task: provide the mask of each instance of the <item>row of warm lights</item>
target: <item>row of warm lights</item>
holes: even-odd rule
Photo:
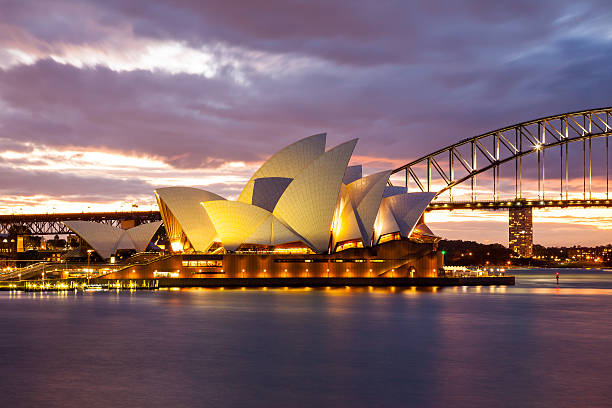
[[[169,277],[178,278],[180,275],[180,270],[177,269],[176,272],[162,272],[155,270],[154,273],[154,277]],[[243,279],[246,273],[246,269],[242,269],[241,272]],[[288,269],[284,269],[284,277],[287,277]],[[394,277],[395,271],[394,267],[390,270]],[[267,273],[267,269],[263,269],[264,278]],[[414,271],[410,271],[410,277],[414,277]],[[350,268],[346,268],[346,272],[350,274]],[[369,269],[370,277],[374,269]],[[308,276],[309,271],[306,267],[305,272]],[[326,271],[329,275],[330,269],[327,267]],[[434,273],[437,269],[433,269]],[[133,274],[136,270],[132,270]],[[199,272],[203,272],[200,269]],[[223,272],[223,270],[220,271]]]
[[[307,254],[313,251],[306,247],[293,247],[291,248],[276,248],[272,251],[248,251],[246,252],[269,253],[292,254]],[[183,244],[179,241],[175,241],[171,243],[171,248],[173,252],[183,252],[184,249]]]

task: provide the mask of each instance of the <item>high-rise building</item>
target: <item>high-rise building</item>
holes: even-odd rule
[[[509,248],[518,256],[528,258],[533,256],[533,234],[532,211],[532,207],[522,207],[520,208],[511,208],[509,211]]]

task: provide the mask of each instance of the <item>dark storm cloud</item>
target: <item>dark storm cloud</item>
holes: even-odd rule
[[[217,0],[129,1],[118,0],[96,1],[66,0],[53,2],[53,6],[41,1],[3,0],[4,20],[23,28],[34,36],[55,42],[73,42],[77,43],[103,41],[108,28],[124,28],[127,24],[137,36],[185,41],[195,46],[218,42],[253,49],[277,53],[305,54],[324,58],[340,63],[360,65],[374,65],[412,61],[417,63],[422,57],[446,60],[453,56],[467,56],[478,48],[518,47],[520,42],[551,34],[550,21],[559,10],[564,10],[570,2],[548,1],[535,2],[524,0],[509,2],[474,1],[466,2],[448,1],[417,4],[389,0],[374,2],[365,0],[343,1],[255,0],[247,2]]]
[[[236,83],[232,66],[223,67],[215,77],[143,71],[117,72],[104,67],[79,68],[46,60],[30,66],[19,65],[0,73],[0,101],[12,108],[0,114],[2,137],[56,146],[76,146],[143,154],[157,157],[177,167],[215,167],[227,161],[260,161],[278,146],[319,131],[329,131],[331,144],[353,136],[362,137],[356,153],[366,157],[408,160],[462,138],[539,116],[609,104],[611,48],[609,41],[599,38],[610,12],[605,3],[541,2],[522,1],[508,2],[431,2],[421,5],[390,1],[319,2],[253,1],[247,3],[220,1],[127,2],[123,1],[87,2],[57,1],[50,7],[40,2],[2,1],[1,21],[15,32],[12,43],[52,49],[60,44],[101,46],[113,32],[130,33],[125,43],[141,38],[182,41],[194,47],[217,45],[239,47],[239,51],[224,51],[248,62],[242,70],[247,84]],[[252,69],[257,60],[249,51],[279,54],[281,72]],[[281,65],[296,58],[306,58],[305,69],[284,72]]]
[[[53,197],[68,201],[103,201],[124,200],[129,197],[150,196],[152,189],[151,185],[137,179],[119,180],[100,177],[81,176],[50,171],[31,171],[0,166],[0,190],[3,200],[21,196],[34,196],[39,195]]]
[[[31,66],[21,66],[0,73],[0,97],[18,112],[6,115],[0,112],[3,123],[3,135],[40,144],[64,147],[76,146],[159,156],[179,166],[215,166],[226,160],[252,158],[247,147],[238,142],[232,142],[233,124],[223,117],[224,113],[214,114],[215,109],[208,105],[205,99],[218,100],[217,95],[228,98],[219,81],[203,79],[185,75],[175,76],[142,71],[118,73],[105,68],[80,69],[46,60]]]

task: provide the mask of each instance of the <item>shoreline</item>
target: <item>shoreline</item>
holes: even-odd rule
[[[71,290],[82,290],[95,288],[104,289],[134,289],[153,290],[163,288],[187,288],[191,287],[216,288],[239,288],[296,287],[437,287],[464,286],[483,286],[504,285],[511,286],[515,285],[515,276],[487,276],[485,277],[455,277],[435,278],[421,277],[411,278],[407,277],[385,278],[170,278],[148,279],[84,279],[64,279],[21,281],[6,281],[0,282],[0,290],[52,291]]]

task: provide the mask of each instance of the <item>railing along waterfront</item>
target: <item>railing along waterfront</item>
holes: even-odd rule
[[[140,289],[151,290],[159,288],[159,280],[109,280],[103,283],[99,280],[77,279],[61,279],[57,280],[42,280],[32,281],[10,282],[0,288],[17,290],[32,291],[84,291],[107,290],[138,290]]]

